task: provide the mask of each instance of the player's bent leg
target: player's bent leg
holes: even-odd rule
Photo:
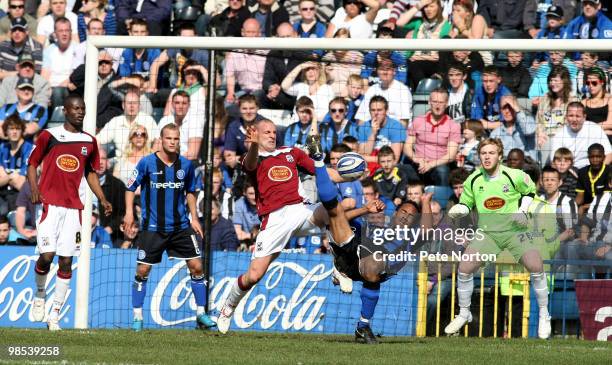
[[[35,297],[33,301],[31,309],[32,313],[32,317],[34,321],[40,322],[44,320],[45,312],[46,284],[47,276],[50,270],[50,266],[53,261],[55,253],[53,252],[47,252],[40,255],[37,261],[34,269],[35,273],[35,282],[36,286]]]
[[[153,265],[142,263],[138,263],[136,269],[136,273],[132,287],[132,297],[133,317],[132,330],[139,333],[143,328],[143,314],[142,309],[146,293],[146,287],[149,275]]]
[[[535,249],[532,249],[525,252],[521,258],[521,262],[531,274],[531,279],[539,309],[538,337],[542,339],[546,339],[550,337],[551,331],[550,317],[548,309],[548,299],[549,293],[546,275],[543,270],[543,265],[542,258],[539,251]]]
[[[238,277],[234,283],[227,298],[225,300],[217,320],[217,327],[220,333],[224,334],[227,333],[231,324],[231,320],[234,310],[238,305],[240,301],[257,282],[263,277],[269,266],[279,255],[279,252],[263,257],[257,257],[252,260],[246,273]]]
[[[459,264],[457,279],[457,294],[460,311],[458,315],[445,327],[445,332],[448,336],[459,332],[464,325],[472,321],[472,315],[470,311],[471,301],[471,297],[474,289],[473,274],[482,264],[481,262],[473,260],[469,260],[463,261]],[[475,248],[468,247],[464,253],[469,257],[475,257],[478,252]]]
[[[206,300],[207,302],[206,293],[206,282],[203,273],[203,268],[201,258],[187,260],[186,263],[189,269],[191,277],[191,286],[196,304],[196,324],[198,329],[208,329],[217,325],[207,314],[205,310]]]

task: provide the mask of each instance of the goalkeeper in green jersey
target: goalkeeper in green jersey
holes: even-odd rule
[[[467,248],[464,257],[476,258],[481,254],[497,254],[506,249],[530,271],[540,312],[539,316],[538,337],[547,339],[551,333],[550,318],[548,311],[548,288],[541,255],[528,226],[528,217],[529,207],[535,195],[536,188],[530,177],[521,170],[509,168],[501,164],[503,153],[503,143],[498,139],[486,139],[479,144],[478,151],[482,166],[473,172],[464,183],[464,190],[460,198],[460,202],[450,209],[448,214],[451,219],[459,219],[469,214],[474,208],[478,213],[478,225],[484,234],[484,239],[471,242]],[[472,274],[479,269],[483,262],[474,260],[463,261],[459,264],[457,289],[460,312],[445,329],[446,334],[456,334],[472,317],[470,310],[471,298],[474,286]]]

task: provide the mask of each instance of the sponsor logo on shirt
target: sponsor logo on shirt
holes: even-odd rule
[[[182,180],[181,182],[169,182],[159,183],[151,182],[150,185],[152,188],[163,189],[169,188],[172,189],[182,189],[185,184]]]
[[[286,166],[273,166],[268,172],[268,178],[273,181],[280,182],[288,181],[288,180],[292,178],[292,172],[290,168]]]
[[[56,160],[56,165],[62,170],[68,172],[74,172],[78,170],[80,166],[80,162],[79,161],[75,156],[68,154],[63,154],[59,156],[58,156]]]
[[[499,197],[490,197],[484,201],[484,207],[490,210],[496,210],[500,209],[506,204],[505,200]]]

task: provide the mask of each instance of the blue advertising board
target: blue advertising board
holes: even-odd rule
[[[331,283],[332,261],[331,255],[283,254],[272,265],[262,280],[244,299],[236,309],[232,324],[232,330],[323,333],[330,334],[352,334],[360,313],[360,283],[355,283],[353,294],[344,294]],[[89,323],[91,328],[129,328],[131,321],[131,287],[135,272],[136,250],[92,249],[91,257]],[[187,267],[183,261],[165,259],[154,267],[148,282],[144,311],[146,328],[193,328],[195,324],[195,302],[192,295]],[[31,322],[30,308],[34,293],[34,266],[37,258],[32,247],[0,247],[0,326],[23,327],[44,327],[44,323]],[[401,273],[382,284],[381,295],[373,322],[375,332],[390,336],[413,336],[416,322],[416,266],[409,265]],[[209,303],[213,317],[219,310],[236,277],[245,271],[250,261],[250,254],[244,253],[214,252]],[[74,304],[76,280],[73,278],[66,302],[60,314],[61,325],[66,328],[74,327]],[[53,265],[48,279],[47,300],[47,313],[50,309],[57,265]],[[74,267],[76,279],[77,262]]]

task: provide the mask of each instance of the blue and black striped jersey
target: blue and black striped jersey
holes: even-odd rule
[[[141,230],[169,233],[183,230],[189,227],[188,210],[186,200],[186,193],[195,192],[195,175],[193,163],[181,156],[169,167],[154,153],[140,159],[127,184],[127,189],[133,192],[141,185]]]

